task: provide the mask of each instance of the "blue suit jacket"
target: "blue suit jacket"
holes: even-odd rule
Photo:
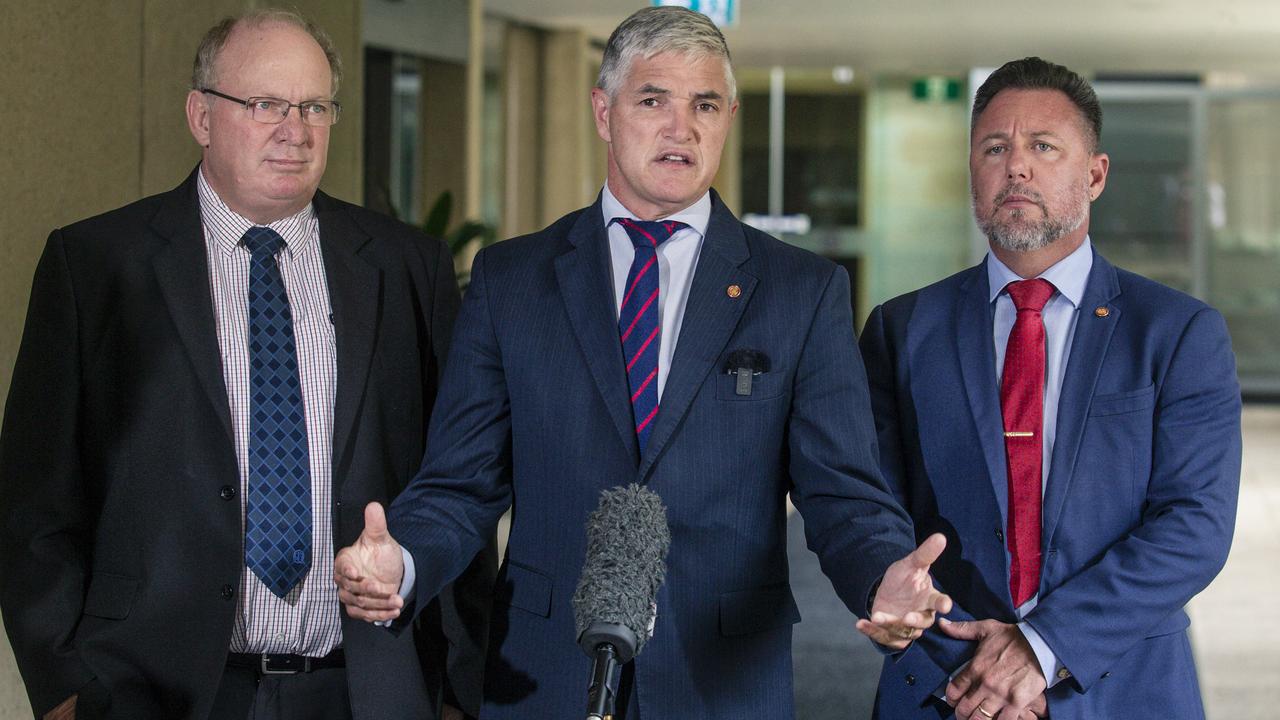
[[[1229,338],[1221,315],[1202,302],[1109,264],[1095,253],[1062,386],[1055,444],[1043,502],[1040,604],[1026,617],[1073,676],[1047,691],[1053,720],[1080,718],[1191,718],[1203,715],[1186,627],[1185,603],[1208,584],[1225,562],[1233,530],[1240,471],[1240,397]],[[943,531],[950,542],[933,575],[958,604],[952,617],[1017,621],[1009,591],[1006,543],[1007,475],[994,355],[993,320],[985,265],[980,265],[874,309],[862,334],[861,348],[867,367],[884,474],[913,518],[919,535]],[[876,704],[880,718],[927,718],[950,712],[929,697],[972,653],[972,644],[946,638],[935,629],[903,654],[886,660]]]
[[[713,193],[713,208],[659,412],[644,455],[638,453],[617,326],[607,238],[598,201],[537,233],[488,247],[476,258],[442,385],[422,471],[391,509],[390,532],[414,555],[417,597],[431,597],[466,565],[509,504],[514,507],[510,541],[498,582],[486,684],[485,718],[566,718],[583,712],[590,661],[577,646],[571,599],[585,556],[585,524],[603,489],[624,483],[645,482],[666,503],[672,535],[666,580],[659,594],[656,633],[635,661],[639,704],[644,718],[791,718],[791,625],[800,619],[789,588],[785,537],[787,492],[804,515],[808,540],[846,605],[864,614],[870,589],[889,564],[912,549],[910,523],[880,478],[864,374],[854,340],[847,274],[834,264],[740,224]],[[724,368],[727,355],[738,348],[763,351],[772,361],[748,397],[738,396]]]

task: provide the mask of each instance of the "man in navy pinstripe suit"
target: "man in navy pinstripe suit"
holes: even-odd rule
[[[809,542],[846,605],[863,619],[858,625],[885,645],[901,647],[950,604],[931,588],[927,569],[943,545],[939,536],[915,551],[910,523],[880,479],[864,374],[854,343],[848,276],[836,265],[740,224],[710,187],[737,102],[727,47],[719,31],[703,16],[676,7],[642,9],[621,24],[608,43],[592,104],[598,132],[609,148],[608,180],[595,204],[566,216],[541,232],[494,245],[477,256],[452,349],[423,468],[390,510],[389,531],[372,532],[383,523],[381,508],[371,507],[361,542],[340,552],[335,569],[350,614],[379,621],[405,616],[461,570],[508,507],[514,507],[511,535],[494,609],[482,718],[563,718],[582,711],[590,662],[577,647],[570,598],[584,561],[584,523],[604,488],[639,481],[658,493],[667,505],[672,535],[667,578],[658,595],[655,634],[620,680],[619,718],[792,718],[791,625],[799,620],[788,582],[785,535],[787,494],[803,514]],[[727,365],[730,357],[753,357],[749,387]],[[628,332],[646,321],[645,340],[631,349]],[[656,406],[643,399],[656,380]]]

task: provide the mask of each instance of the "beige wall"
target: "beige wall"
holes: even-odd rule
[[[6,4],[0,35],[0,196],[0,375],[0,399],[7,395],[24,321],[32,273],[50,230],[172,187],[184,178],[200,157],[185,127],[183,107],[195,47],[203,31],[220,17],[259,4],[249,0],[212,0],[177,2],[170,0],[115,0],[109,3],[88,3],[71,0],[47,0]],[[334,130],[324,189],[341,197],[359,201],[362,74],[360,44],[360,0],[292,0],[291,5],[310,15],[333,36],[348,70],[340,96],[353,109]],[[0,719],[31,715],[6,642],[0,644]]]

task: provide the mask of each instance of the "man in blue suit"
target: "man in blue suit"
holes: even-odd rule
[[[1232,536],[1240,470],[1240,398],[1228,333],[1221,316],[1203,302],[1111,265],[1092,247],[1088,235],[1089,205],[1104,189],[1110,159],[1099,151],[1101,109],[1089,83],[1064,67],[1031,57],[1002,66],[977,91],[972,117],[970,167],[975,215],[991,246],[982,264],[874,309],[860,338],[876,420],[882,471],[915,522],[916,534],[943,533],[949,546],[934,568],[934,578],[955,600],[954,618],[884,663],[877,704],[880,718],[934,718],[954,715],[978,720],[1052,715],[1054,720],[1116,718],[1198,718],[1203,716],[1183,606],[1212,580],[1225,562]]]
[[[592,104],[598,132],[609,148],[607,183],[594,205],[566,216],[541,232],[488,247],[476,258],[420,474],[390,511],[389,532],[376,533],[382,510],[371,505],[365,536],[338,556],[337,579],[350,614],[374,621],[397,617],[404,597],[429,598],[465,566],[509,506],[514,509],[508,553],[498,580],[482,718],[561,718],[583,713],[591,663],[578,647],[570,599],[584,564],[586,520],[605,488],[638,481],[662,496],[672,535],[666,580],[658,595],[655,634],[623,674],[616,718],[792,718],[791,627],[799,618],[789,586],[785,537],[787,493],[804,516],[808,542],[863,631],[885,645],[903,647],[950,604],[929,581],[928,566],[944,546],[937,536],[914,551],[911,525],[880,477],[864,372],[855,347],[847,275],[836,265],[740,224],[710,187],[737,102],[728,52],[721,34],[704,16],[674,6],[641,9],[618,27],[608,44]]]

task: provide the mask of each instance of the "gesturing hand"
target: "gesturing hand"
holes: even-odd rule
[[[950,597],[934,589],[928,570],[946,547],[946,538],[941,534],[932,534],[913,552],[889,566],[873,599],[870,619],[857,621],[857,629],[881,645],[898,650],[905,648],[934,623],[937,614],[949,612],[952,605]]]
[[[957,716],[963,720],[986,720],[993,717],[1008,720],[1027,716],[1028,710],[1038,718],[1048,714],[1043,694],[1047,686],[1039,662],[1026,638],[1017,626],[994,620],[951,622],[943,620],[939,626],[945,634],[957,639],[977,641],[977,649],[970,663],[953,678],[946,688],[947,702],[955,707]]]
[[[339,589],[339,598],[347,610],[349,616],[371,622],[392,620],[398,617],[404,602],[398,593],[404,574],[404,566],[400,545],[389,535],[384,511],[380,504],[373,502],[365,507],[365,527],[357,541],[351,546],[342,549],[335,558],[334,579]]]

